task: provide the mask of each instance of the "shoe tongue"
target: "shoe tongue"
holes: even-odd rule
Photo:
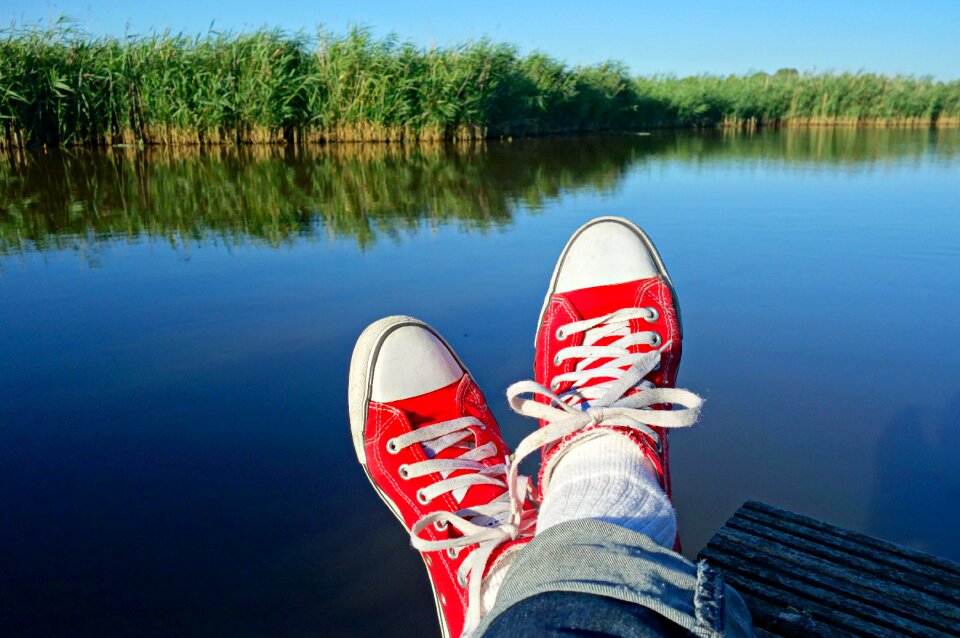
[[[413,430],[436,423],[455,419],[463,416],[458,409],[458,394],[462,379],[426,394],[397,401],[392,404],[403,410],[406,414]],[[428,458],[435,458],[448,459],[456,457],[474,446],[471,438],[463,441],[437,454],[430,440],[421,444]]]
[[[576,308],[580,316],[584,319],[601,316],[625,308],[632,308],[636,305],[638,293],[641,287],[659,278],[654,278],[638,280],[611,285],[580,289],[562,293]]]
[[[457,394],[462,378],[450,384],[426,394],[396,401],[391,404],[405,412],[413,429],[439,422],[455,419],[461,416],[458,407]]]
[[[617,284],[574,290],[563,294],[576,308],[580,316],[586,319],[603,316],[624,308],[631,308],[636,306],[638,293],[641,287],[650,283],[652,279],[646,279]],[[616,380],[612,377],[602,376],[589,379],[577,387],[606,386]],[[599,346],[610,345],[624,335],[617,334],[604,337],[591,345]],[[607,365],[613,359],[604,358],[592,362],[582,370],[588,370]],[[639,352],[640,345],[629,347],[630,352]],[[639,390],[634,389],[627,394],[631,394]],[[627,370],[628,366],[621,366],[621,369]]]
[[[466,375],[459,380],[427,394],[390,403],[405,412],[413,429],[459,418],[463,416],[480,416],[473,412],[469,404],[465,404],[465,412],[460,411],[459,390]],[[502,494],[505,489],[492,485],[475,485],[458,489],[450,493],[462,508],[485,504]],[[421,444],[428,458],[439,459],[455,459],[474,447],[477,442],[472,436],[437,453],[429,441]],[[460,470],[453,472],[442,472],[443,479],[467,474],[469,470]],[[488,466],[503,462],[495,457],[482,461]],[[490,439],[481,432],[479,444],[484,444]]]

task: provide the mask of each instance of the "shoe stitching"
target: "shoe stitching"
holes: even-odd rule
[[[379,443],[388,429],[388,426],[395,420],[403,422],[402,414],[398,409],[382,404],[371,404],[370,407],[373,411],[375,417],[374,421],[375,429],[374,436],[371,441],[373,443],[374,455],[378,467],[384,468],[384,463]],[[415,511],[417,507],[405,492],[394,479],[391,473],[383,470],[381,473],[393,488],[396,493]],[[391,415],[389,419],[383,420],[383,413]]]
[[[666,289],[659,277],[651,279],[639,287],[634,299],[633,307],[639,307],[643,300],[648,294],[663,310],[668,340],[672,339],[676,334],[674,327],[676,317],[671,300],[666,294]],[[542,486],[542,479],[551,459],[568,447],[574,439],[586,432],[601,428],[603,426],[590,426],[572,434],[560,441],[545,453],[538,478],[538,484]],[[657,428],[661,435],[661,444],[662,456],[658,454],[664,485],[669,487],[669,473],[663,460],[668,452],[667,433],[665,429]],[[543,375],[544,384],[552,380],[549,376],[550,351],[544,346],[544,354],[541,358],[544,366]],[[639,440],[624,431],[624,435],[642,449],[642,454],[655,454],[644,440]],[[565,297],[556,296],[554,300],[560,302],[563,308],[576,318],[580,316]],[[675,357],[669,356],[667,365],[664,366],[663,375],[665,379],[669,378]],[[552,331],[541,328],[541,332],[545,335],[545,345],[551,343],[550,336]],[[559,312],[550,311],[547,316],[552,320]],[[643,327],[638,319],[634,328],[638,330]],[[542,327],[550,327],[546,319]]]
[[[667,340],[672,340],[679,336],[679,327],[677,315],[673,303],[673,299],[668,287],[658,279],[651,283],[657,284],[653,297],[659,304],[664,314],[667,336]],[[675,376],[678,363],[678,358],[672,351],[664,363],[662,372],[664,380],[670,379]],[[663,463],[663,479],[665,492],[672,500],[672,481],[668,465]],[[669,454],[669,434],[665,431],[661,443],[661,458],[666,459]],[[679,340],[675,343],[680,344]]]
[[[544,340],[541,359],[543,384],[548,385],[552,380],[550,373],[552,358],[551,346],[553,333],[552,328],[553,323],[563,309],[569,320],[578,321],[581,317],[575,306],[565,297],[556,294],[551,302],[551,310],[555,301],[557,308],[548,312],[549,320],[544,322],[543,326],[546,330],[540,329]],[[567,367],[573,365],[572,360],[559,369],[564,373]],[[578,336],[579,341],[573,343],[573,345],[581,345],[583,336]]]
[[[374,436],[371,442],[379,442],[388,429],[389,425],[395,420],[404,423],[403,412],[389,405],[372,403],[368,406],[374,411]],[[447,589],[456,592],[459,601],[464,610],[467,602],[465,591],[460,587],[453,575],[457,568],[455,561],[442,552],[434,552],[447,567],[444,573],[450,585]],[[416,510],[419,505],[409,498],[389,472],[380,472],[409,507]],[[448,494],[443,494],[444,503],[449,506],[448,511],[456,511],[459,507]],[[384,467],[379,445],[374,444],[374,457],[379,467]],[[465,557],[476,548],[471,546],[463,549],[458,556]],[[433,529],[426,530],[431,539],[440,537]],[[389,414],[390,418],[383,420],[383,414]],[[417,455],[416,451],[412,452]]]

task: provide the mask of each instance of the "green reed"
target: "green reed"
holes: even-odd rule
[[[572,68],[539,52],[521,56],[514,46],[484,41],[452,47],[424,49],[391,37],[376,39],[367,30],[356,29],[344,35],[288,33],[273,29],[239,34],[209,33],[201,37],[167,33],[119,38],[90,36],[65,19],[50,28],[14,27],[0,32],[0,145],[9,147],[132,144],[193,144],[334,141],[468,140],[488,137],[607,130],[636,130],[655,127],[803,125],[960,126],[960,81],[938,82],[928,78],[866,74],[802,74],[789,70],[745,76],[634,77],[618,62]]]

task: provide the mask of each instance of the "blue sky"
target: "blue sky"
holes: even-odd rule
[[[309,29],[319,24],[338,33],[353,25],[369,25],[378,35],[393,32],[420,45],[442,45],[485,37],[517,44],[523,52],[538,49],[575,65],[614,59],[625,61],[634,73],[736,73],[792,67],[802,70],[870,71],[932,75],[939,79],[960,79],[960,0],[916,0],[909,3],[883,0],[725,1],[699,3],[684,1],[514,1],[460,2],[456,0],[414,2],[362,0],[299,2],[291,0],[236,0],[227,4],[181,0],[125,2],[98,0],[4,0],[0,5],[0,24],[48,21],[63,13],[76,18],[90,32],[114,34],[168,29],[193,33],[206,31],[212,21],[217,29],[244,30],[266,25],[292,30]]]

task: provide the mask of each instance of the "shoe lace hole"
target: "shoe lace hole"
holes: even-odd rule
[[[398,468],[398,472],[401,478],[405,479],[409,479],[410,475],[408,466],[404,464]]]
[[[451,559],[455,559],[457,558],[459,554],[459,550],[455,548],[448,548],[447,550],[447,554]]]
[[[429,503],[430,499],[426,497],[422,490],[418,490],[416,493],[416,498],[420,504],[425,505]]]
[[[562,363],[562,362],[559,355],[560,354],[556,355],[553,361],[554,365],[559,367]]]
[[[446,530],[449,524],[445,521],[435,521],[433,524],[434,528],[439,532],[442,532]]]
[[[467,588],[468,584],[466,576],[458,572],[457,577],[458,584],[459,584],[461,588]]]
[[[657,309],[652,307],[648,307],[644,308],[650,313],[650,316],[646,318],[646,321],[650,323],[656,322],[659,319],[660,315]]]
[[[401,450],[395,440],[392,439],[387,442],[386,447],[387,451],[391,454],[396,454]]]
[[[655,347],[660,346],[662,343],[662,339],[658,333],[653,333],[653,336],[651,340],[651,345]]]
[[[564,340],[566,337],[565,333],[564,333],[562,328],[558,328],[555,334],[557,339],[560,340]]]

